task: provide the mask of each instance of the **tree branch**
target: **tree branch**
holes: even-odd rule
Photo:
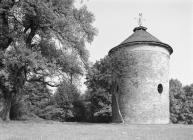
[[[43,77],[39,77],[41,78],[27,80],[27,82],[38,82],[42,83],[51,87],[57,87],[61,84],[52,84],[41,79]]]

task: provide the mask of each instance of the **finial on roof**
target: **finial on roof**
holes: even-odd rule
[[[139,17],[134,19],[138,20],[137,21],[139,26],[135,28],[134,29],[133,31],[135,32],[137,30],[142,30],[146,31],[147,28],[143,26],[142,27],[142,22],[146,20],[144,19],[142,13],[139,13]]]
[[[139,17],[138,18],[134,18],[137,20],[139,27],[142,26],[142,22],[146,20],[144,19],[142,13],[139,13]]]

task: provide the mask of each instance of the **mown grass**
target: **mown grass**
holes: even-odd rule
[[[29,122],[21,122],[14,121],[7,123],[0,123],[0,140],[193,140],[193,125],[135,125],[113,124],[103,124],[81,123],[62,123],[49,121]]]

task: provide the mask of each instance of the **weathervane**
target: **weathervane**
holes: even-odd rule
[[[142,13],[139,13],[139,18],[134,18],[138,20],[137,21],[139,26],[142,26],[142,22],[146,20],[144,19]]]

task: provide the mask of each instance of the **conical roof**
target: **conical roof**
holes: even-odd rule
[[[109,51],[109,54],[113,52],[122,47],[127,47],[138,44],[142,44],[157,45],[161,47],[163,47],[167,49],[170,53],[171,55],[173,51],[173,50],[169,45],[162,42],[158,39],[146,31],[147,28],[142,26],[140,26],[133,29],[134,33],[125,40],[119,45],[113,48]]]

